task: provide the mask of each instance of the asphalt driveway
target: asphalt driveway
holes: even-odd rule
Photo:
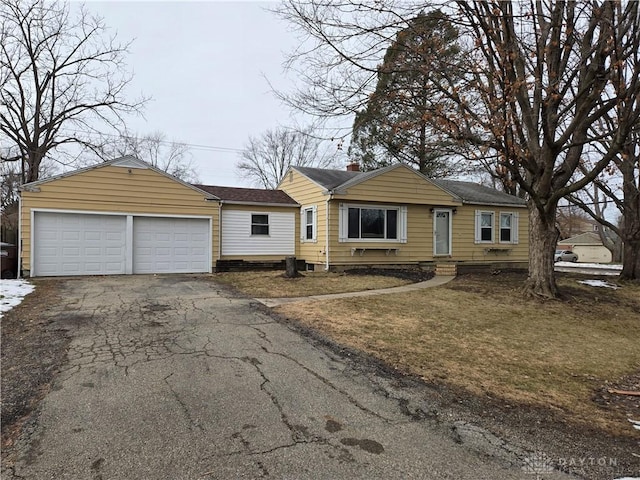
[[[52,390],[43,401],[35,428],[23,436],[20,459],[13,470],[16,478],[43,479],[233,479],[237,478],[336,479],[342,478],[531,479],[542,473],[545,479],[565,477],[542,466],[523,468],[526,453],[468,424],[443,422],[422,414],[430,409],[418,393],[408,391],[391,377],[380,376],[360,368],[356,362],[262,313],[251,301],[226,293],[207,276],[129,276],[54,280],[63,283],[64,299],[42,313],[65,323],[74,332],[67,361]]]

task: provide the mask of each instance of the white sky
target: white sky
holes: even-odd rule
[[[158,131],[165,133],[168,139],[195,145],[212,146],[216,149],[191,148],[201,181],[208,184],[235,186],[250,186],[237,176],[235,169],[239,150],[243,148],[250,135],[258,136],[266,130],[280,125],[291,126],[290,112],[271,92],[265,76],[278,88],[286,88],[294,83],[286,78],[282,66],[286,54],[295,48],[296,40],[288,25],[266,9],[272,4],[266,2],[212,1],[204,2],[126,1],[92,2],[86,4],[88,10],[103,17],[107,26],[117,32],[119,40],[135,39],[127,62],[135,75],[128,94],[135,95],[141,92],[154,98],[147,106],[143,118],[131,118],[128,129],[141,135]]]

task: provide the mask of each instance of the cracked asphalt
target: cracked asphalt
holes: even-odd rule
[[[205,276],[129,276],[61,279],[65,298],[42,312],[70,330],[73,337],[65,366],[42,403],[34,426],[24,434],[19,445],[20,457],[9,474],[16,478],[41,479],[233,479],[237,478],[322,479],[356,478],[487,479],[562,479],[571,477],[540,467],[523,468],[525,453],[473,425],[436,421],[424,414],[431,407],[416,393],[394,383],[393,379],[362,371],[354,360],[303,335],[260,310],[249,299],[237,298]]]

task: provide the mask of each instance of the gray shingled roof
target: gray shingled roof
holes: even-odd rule
[[[515,196],[484,186],[470,182],[438,179],[434,179],[433,182],[437,185],[462,199],[463,203],[490,205],[525,206],[526,204],[525,200]]]
[[[296,206],[300,205],[283,191],[279,190],[273,190],[246,188],[229,187],[194,184],[195,187],[206,192],[214,195],[224,201],[241,203],[270,204],[281,204],[284,206]]]
[[[364,174],[361,172],[342,170],[315,168],[309,167],[292,167],[310,179],[328,190],[332,190],[355,177]]]
[[[429,179],[436,185],[461,199],[465,203],[471,204],[517,206],[525,206],[526,202],[522,199],[476,183],[451,180]],[[294,167],[294,169],[328,190],[339,190],[346,189],[352,185],[364,181],[369,177],[375,176],[397,167],[398,163],[375,171],[362,172],[304,167]]]

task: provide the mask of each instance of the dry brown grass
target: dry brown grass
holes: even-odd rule
[[[418,375],[429,381],[442,382],[463,388],[473,393],[557,409],[576,421],[584,420],[614,431],[630,431],[624,414],[604,411],[591,400],[594,391],[608,380],[615,380],[640,368],[640,287],[628,285],[617,291],[584,286],[569,278],[559,279],[566,298],[562,301],[538,301],[523,298],[519,290],[524,277],[506,274],[498,276],[463,276],[444,286],[410,293],[327,301],[320,303],[282,305],[277,311],[326,333],[339,342],[373,354],[401,370]]]
[[[295,278],[286,278],[282,271],[269,271],[265,272],[235,272],[219,273],[214,276],[216,281],[233,286],[247,295],[260,298],[295,297],[360,291],[393,287],[408,284],[410,281],[388,276],[366,275],[350,275],[342,273],[328,272],[306,272]]]

